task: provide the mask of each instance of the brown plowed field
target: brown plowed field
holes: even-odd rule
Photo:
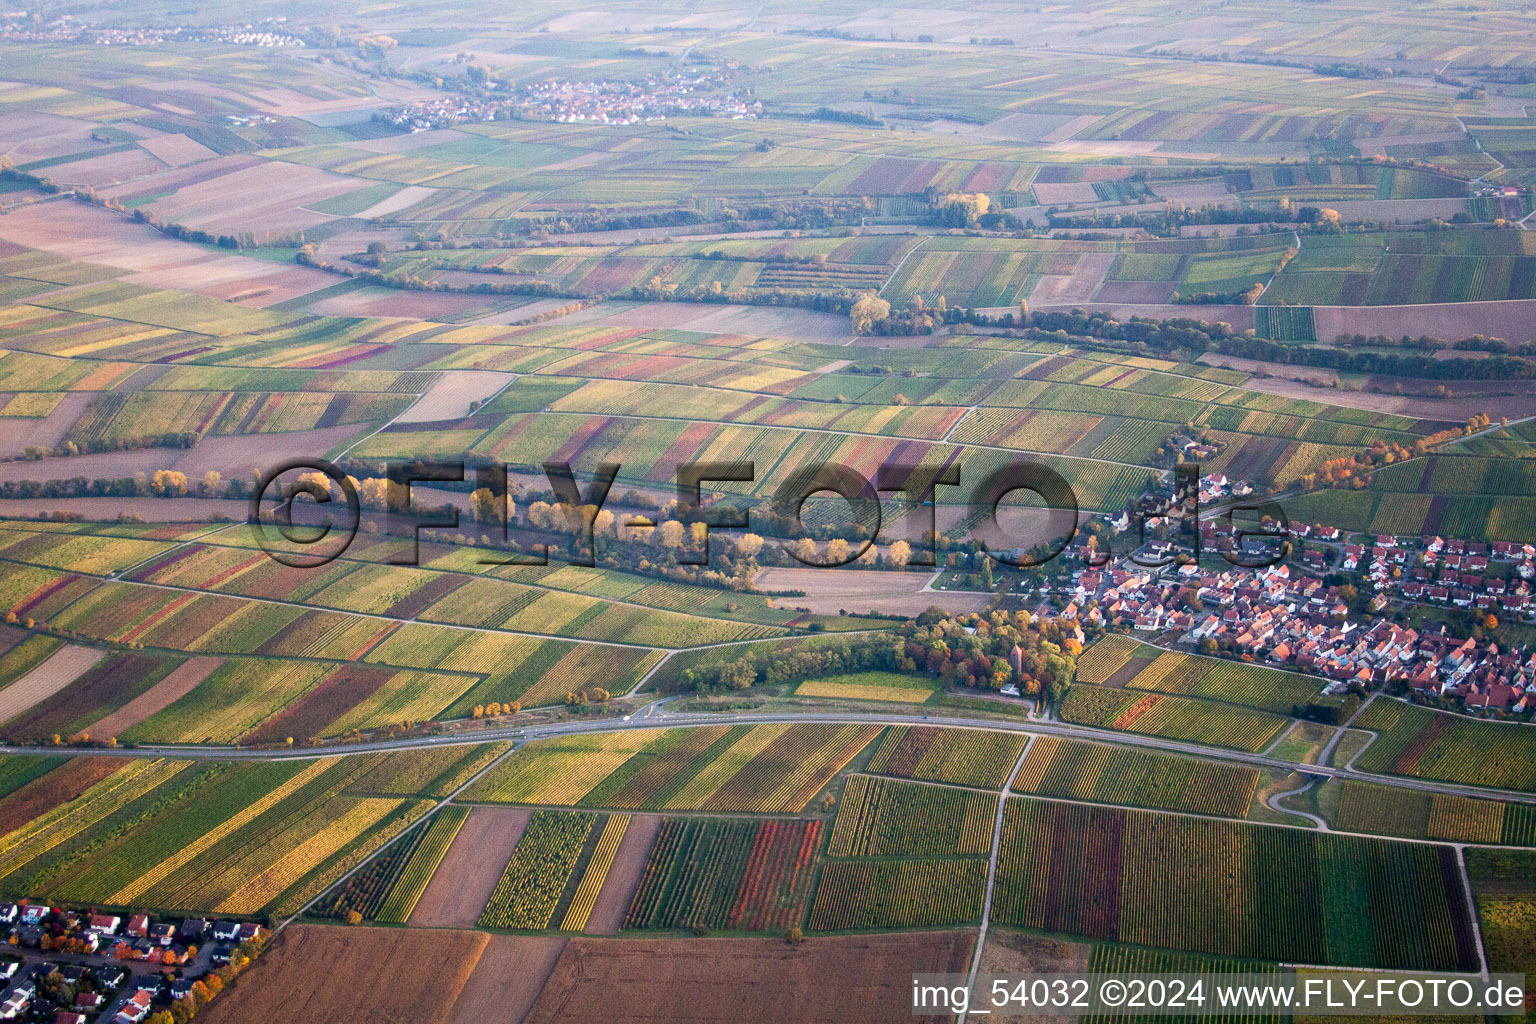
[[[900,934],[813,938],[793,947],[778,939],[661,939],[631,940],[572,938],[527,1020],[527,1024],[617,1024],[684,1020],[697,1024],[775,1021],[836,1024],[928,1020],[910,1014],[911,974],[967,971],[975,936],[967,930]]]
[[[505,868],[512,851],[521,837],[531,814],[530,809],[477,807],[461,829],[411,915],[410,925],[427,927],[468,927],[474,924]]]
[[[247,1024],[258,1020],[294,1024],[443,1024],[491,938],[478,932],[418,932],[394,928],[314,926],[300,924],[286,929],[263,958],[230,989],[208,1006],[202,1019],[212,1024]]]
[[[499,935],[491,938],[448,1016],[446,1024],[477,1024],[520,1021],[527,1015],[552,973],[569,939],[564,936]]]

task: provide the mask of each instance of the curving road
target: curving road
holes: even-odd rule
[[[739,724],[797,723],[923,725],[1058,736],[1232,762],[1279,771],[1303,771],[1314,777],[1351,779],[1439,794],[1502,799],[1511,802],[1536,805],[1536,793],[1481,787],[1378,774],[1347,767],[1307,765],[1253,753],[1152,736],[1118,732],[1053,720],[1027,719],[1016,722],[965,717],[868,712],[752,712],[672,713],[655,704],[622,718],[493,728],[447,735],[337,744],[312,748],[249,749],[227,746],[145,745],[128,748],[65,748],[2,745],[0,754],[160,757],[223,760],[287,760],[480,743],[500,740],[529,741],[564,735],[599,733],[662,727],[694,727],[724,723]]]

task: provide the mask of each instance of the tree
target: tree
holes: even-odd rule
[[[890,313],[890,303],[880,298],[873,292],[869,292],[853,304],[850,310],[850,316],[853,332],[859,335],[867,335],[872,333],[876,323],[887,318]]]
[[[387,252],[387,243],[378,240],[368,243],[365,251],[370,255],[378,256]]]
[[[888,559],[892,565],[899,568],[907,565],[910,559],[911,551],[910,545],[904,541],[896,541],[889,546],[888,553]]]
[[[685,530],[683,524],[675,520],[666,520],[661,525],[659,531],[662,546],[669,549],[676,549],[681,545]]]
[[[154,473],[151,479],[151,486],[156,494],[163,497],[181,497],[187,493],[187,479],[184,473],[171,470],[159,470]]]
[[[1020,326],[1027,326],[1029,321],[1030,313],[1027,298],[1021,297],[1019,303]]]
[[[202,476],[201,489],[203,494],[212,497],[216,496],[221,492],[222,476],[217,470],[209,470]]]
[[[739,558],[754,559],[761,551],[764,543],[762,537],[753,533],[745,533],[739,537],[735,545],[735,551]]]
[[[1484,628],[1490,631],[1499,629],[1499,620],[1495,614],[1490,613],[1484,618]]]
[[[990,197],[984,193],[957,193],[946,194],[937,204],[937,220],[943,226],[970,228],[975,227],[979,219],[988,213],[990,206]]]

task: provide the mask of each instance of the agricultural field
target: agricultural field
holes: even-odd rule
[[[463,794],[466,801],[597,806],[633,809],[797,813],[880,732],[878,727],[776,724],[752,726],[717,726],[664,730],[636,730],[535,741],[492,769]]]
[[[966,970],[972,951],[1035,969],[1275,971],[1278,964],[1468,972],[1487,965],[1536,971],[1532,876],[1536,741],[1525,710],[1475,719],[1377,694],[1345,731],[1290,715],[1331,706],[1319,677],[1173,651],[1175,629],[1124,635],[1156,586],[1181,609],[1275,617],[1279,576],[1240,578],[1231,603],[1207,601],[1205,565],[1157,572],[1128,560],[1135,532],[1105,527],[1158,501],[1181,462],[1199,462],[1208,489],[1283,502],[1290,519],[1369,533],[1536,543],[1536,208],[1535,36],[1512,5],[1314,3],[1286,18],[1262,4],[818,6],[454,4],[306,6],[302,15],[108,5],[70,17],[0,19],[0,741],[0,899],[295,924],[203,1015],[212,1020],[630,1023],[802,1020],[823,1024],[904,1019],[911,970]],[[1523,686],[1531,656],[1522,567],[1495,556],[1505,598],[1472,611],[1376,598],[1349,572],[1296,559],[1288,577],[1357,588],[1288,609],[1341,652],[1375,619],[1498,644],[1499,670]],[[1013,507],[1006,548],[1093,536],[1112,562],[1001,569],[973,542],[990,517],[972,491],[1027,461],[1070,482],[1076,523]],[[795,561],[801,507],[819,541],[855,524],[874,541],[841,581]],[[342,478],[281,503],[250,494],[270,467],[297,457],[322,460]],[[795,493],[828,465],[866,476],[880,505],[802,499]],[[346,550],[316,567],[287,565],[328,515]],[[590,552],[573,543],[558,497],[573,480],[594,531]],[[1303,783],[1331,742],[1365,777]],[[934,485],[932,519],[883,469]],[[987,896],[1000,941],[973,951]]]
[[[541,930],[548,926],[598,820],[594,815],[541,811],[533,814],[478,922],[483,928]]]
[[[935,695],[936,689],[929,680],[892,673],[865,672],[846,675],[826,679],[808,680],[799,684],[794,691],[797,696],[827,697],[860,700],[893,701],[904,703],[923,703]]]
[[[694,929],[759,931],[798,925],[803,918],[821,837],[821,822],[668,817],[663,820],[624,918],[624,929]]]
[[[43,894],[62,900],[252,915],[267,909],[292,913],[417,820],[431,802],[409,793],[391,797],[358,795],[380,761],[375,754],[327,760],[230,764],[146,759],[81,765],[87,776],[65,764],[32,781],[6,799],[21,815],[3,838],[3,887],[9,892]],[[66,788],[57,791],[55,807],[40,808],[23,803],[28,786],[50,785],[53,779]]]
[[[982,859],[831,860],[820,871],[808,925],[814,931],[836,931],[947,926],[969,923],[979,918],[987,865]]]
[[[1060,713],[1065,721],[1107,729],[1160,736],[1255,752],[1262,750],[1288,725],[1289,719],[1270,712],[1225,704],[1205,699],[1095,687],[1079,683],[1071,687],[1062,702]]]
[[[873,773],[925,781],[949,783],[982,788],[1001,789],[1028,738],[1017,734],[923,727],[893,726],[885,734],[868,763],[867,770]]]
[[[1306,704],[1318,695],[1321,686],[1315,678],[1239,662],[1203,658],[1172,651],[1155,651],[1156,658],[1122,683],[1125,687],[1168,694],[1188,695],[1285,714],[1298,704]]]
[[[1362,770],[1489,787],[1531,791],[1536,786],[1536,734],[1521,725],[1480,721],[1379,698],[1361,713],[1354,725],[1378,734],[1354,765]]]
[[[1016,793],[1235,818],[1245,818],[1260,778],[1257,768],[1184,758],[1048,736],[1037,736],[1011,788]]]
[[[996,799],[985,794],[957,789],[857,775],[849,778],[828,843],[829,857],[910,857],[944,855],[984,855],[990,851],[991,832],[996,810]]]
[[[1456,842],[1536,846],[1536,810],[1530,805],[1419,791],[1350,780],[1328,784],[1340,788],[1333,823],[1336,830]]]
[[[1477,957],[1454,848],[1320,834],[1308,831],[1013,798],[1006,809],[993,918],[999,923],[1139,945],[1289,962],[1441,970],[1475,968]],[[1067,863],[1090,868],[1066,871]]]

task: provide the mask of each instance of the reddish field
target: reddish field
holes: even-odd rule
[[[43,813],[78,796],[92,786],[128,763],[129,759],[117,757],[90,757],[76,758],[54,770],[30,782],[0,801],[0,835],[8,834]]]
[[[974,940],[972,932],[954,931],[809,939],[794,947],[780,940],[733,939],[571,940],[525,1024],[616,1024],[684,1019],[696,1023],[776,1020],[844,1024],[921,1020],[910,1015],[911,974],[966,971]]]
[[[331,673],[297,703],[288,708],[280,715],[263,723],[241,740],[245,744],[279,743],[289,736],[297,742],[303,742],[321,735],[326,727],[381,688],[394,674],[393,670],[357,665],[346,665]]]
[[[5,730],[8,736],[45,742],[54,733],[68,735],[78,730],[81,723],[104,708],[111,708],[127,697],[150,688],[149,680],[170,669],[171,659],[156,656],[123,652],[111,652],[62,690],[6,723]],[[93,738],[101,738],[93,729],[86,729]]]
[[[409,1021],[415,1024],[443,1024],[486,946],[490,936],[473,932],[415,932],[404,929],[364,928],[294,925],[284,931],[253,969],[205,1009],[203,1019],[211,1024],[243,1024],[254,1021],[281,1021],[285,1024],[380,1024]]]
[[[104,740],[117,735],[166,707],[195,688],[223,663],[223,659],[214,657],[198,657],[189,659],[152,687],[116,711],[85,729],[94,738]]]
[[[410,925],[429,927],[464,927],[473,925],[484,908],[529,820],[531,810],[524,808],[476,807],[461,829],[410,917]]]

